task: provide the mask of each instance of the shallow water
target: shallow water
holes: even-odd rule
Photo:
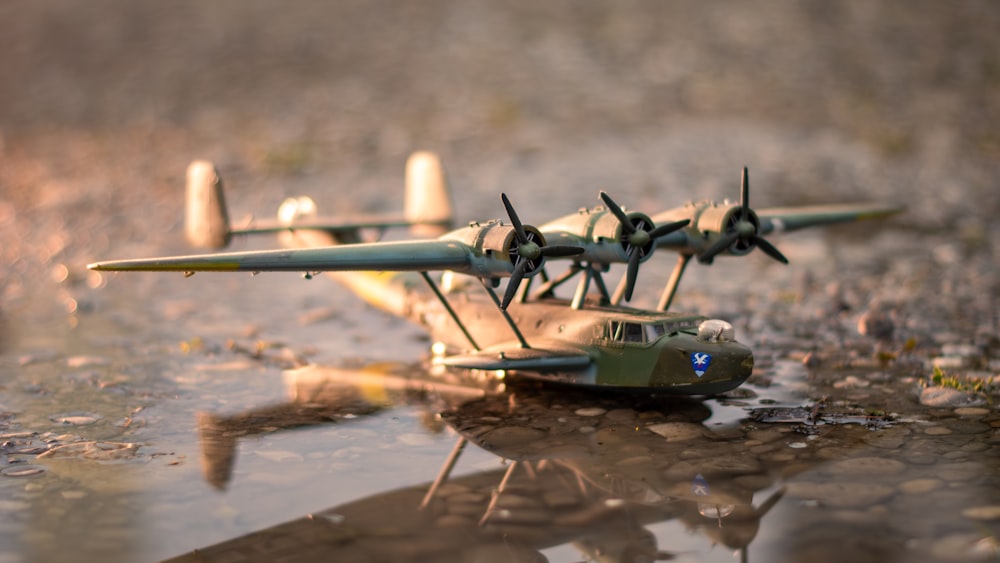
[[[254,356],[261,335],[212,323],[212,309],[198,311],[199,339],[192,339],[187,323],[157,323],[157,330],[136,333],[129,300],[121,295],[100,314],[55,319],[20,332],[15,350],[3,356],[4,451],[2,561],[157,560],[197,552],[178,560],[270,560],[279,555],[304,562],[322,554],[342,560],[538,560],[538,552],[550,561],[671,559],[683,561],[776,560],[965,560],[997,553],[999,416],[992,407],[925,409],[897,397],[913,394],[914,380],[871,366],[848,370],[868,398],[831,397],[819,404],[813,398],[825,388],[836,393],[845,370],[810,371],[793,359],[768,360],[778,349],[761,349],[754,380],[727,397],[703,402],[629,395],[617,396],[520,385],[482,393],[483,384],[454,388],[410,362],[366,365],[340,353],[338,340],[301,338],[312,356],[359,367],[329,371],[310,368],[281,372],[303,356],[273,343]],[[364,311],[351,311],[358,319],[387,327],[380,336],[425,347],[409,328]],[[460,436],[471,442],[423,510],[419,506]],[[279,331],[329,334],[337,319],[310,326],[291,321]],[[361,341],[353,352],[378,351],[380,346]]]

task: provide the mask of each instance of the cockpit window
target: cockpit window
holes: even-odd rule
[[[644,342],[644,334],[642,325],[635,323],[625,323],[624,340],[626,342],[640,343]]]
[[[653,323],[649,324],[644,324],[645,333],[647,342],[653,342],[666,333],[665,325],[658,323]]]
[[[661,323],[641,323],[614,321],[608,321],[606,338],[619,342],[636,343],[646,343],[653,342],[666,333],[666,327]]]

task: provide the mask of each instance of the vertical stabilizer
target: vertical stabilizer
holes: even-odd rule
[[[227,246],[230,240],[230,227],[223,192],[222,182],[217,170],[211,162],[200,160],[191,163],[187,170],[185,231],[187,240],[192,246],[200,248],[218,249]]]
[[[426,151],[419,151],[412,154],[407,161],[406,169],[405,214],[407,221],[414,223],[410,228],[412,235],[420,237],[431,237],[443,234],[453,228],[453,219],[452,200],[447,180],[440,158],[437,154]]]

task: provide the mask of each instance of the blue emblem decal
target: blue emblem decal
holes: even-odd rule
[[[709,485],[707,481],[701,474],[697,474],[692,483],[692,494],[699,496],[706,496],[710,495]]]
[[[707,370],[711,362],[712,356],[706,353],[693,352],[690,357],[693,369],[695,373],[699,378],[703,376]]]

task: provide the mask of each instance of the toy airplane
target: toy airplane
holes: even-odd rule
[[[889,215],[899,209],[870,204],[804,207],[755,211],[750,207],[748,173],[743,169],[740,203],[694,202],[650,216],[621,208],[607,193],[600,193],[604,205],[575,212],[537,227],[523,224],[506,194],[501,196],[509,221],[474,222],[431,239],[362,243],[361,229],[401,227],[426,235],[444,232],[452,223],[451,198],[439,157],[420,151],[408,160],[405,211],[402,216],[358,217],[344,220],[319,218],[310,198],[289,199],[280,207],[277,221],[243,229],[230,228],[220,178],[212,163],[197,160],[188,169],[186,230],[189,241],[199,247],[222,248],[236,234],[277,233],[285,249],[100,262],[87,266],[94,270],[177,271],[190,275],[199,271],[298,271],[310,279],[315,272],[327,272],[373,306],[421,325],[430,332],[437,365],[474,370],[499,370],[545,380],[611,388],[639,388],[680,394],[705,395],[721,393],[741,385],[751,374],[754,359],[750,348],[736,341],[733,326],[724,320],[668,311],[682,276],[692,257],[707,265],[720,255],[744,256],[758,247],[771,258],[787,264],[787,258],[762,236],[773,232]],[[623,306],[632,296],[639,268],[659,248],[674,250],[680,256],[655,311]],[[626,272],[613,295],[602,277],[615,263],[626,263]],[[579,278],[572,299],[556,298],[555,289],[573,278]],[[548,277],[546,263],[565,262],[569,267],[558,276]],[[496,291],[502,278],[509,278],[502,297]],[[536,275],[544,282],[532,292],[530,285]],[[429,274],[432,270],[445,272],[437,282]],[[468,282],[478,277],[483,288]]]

